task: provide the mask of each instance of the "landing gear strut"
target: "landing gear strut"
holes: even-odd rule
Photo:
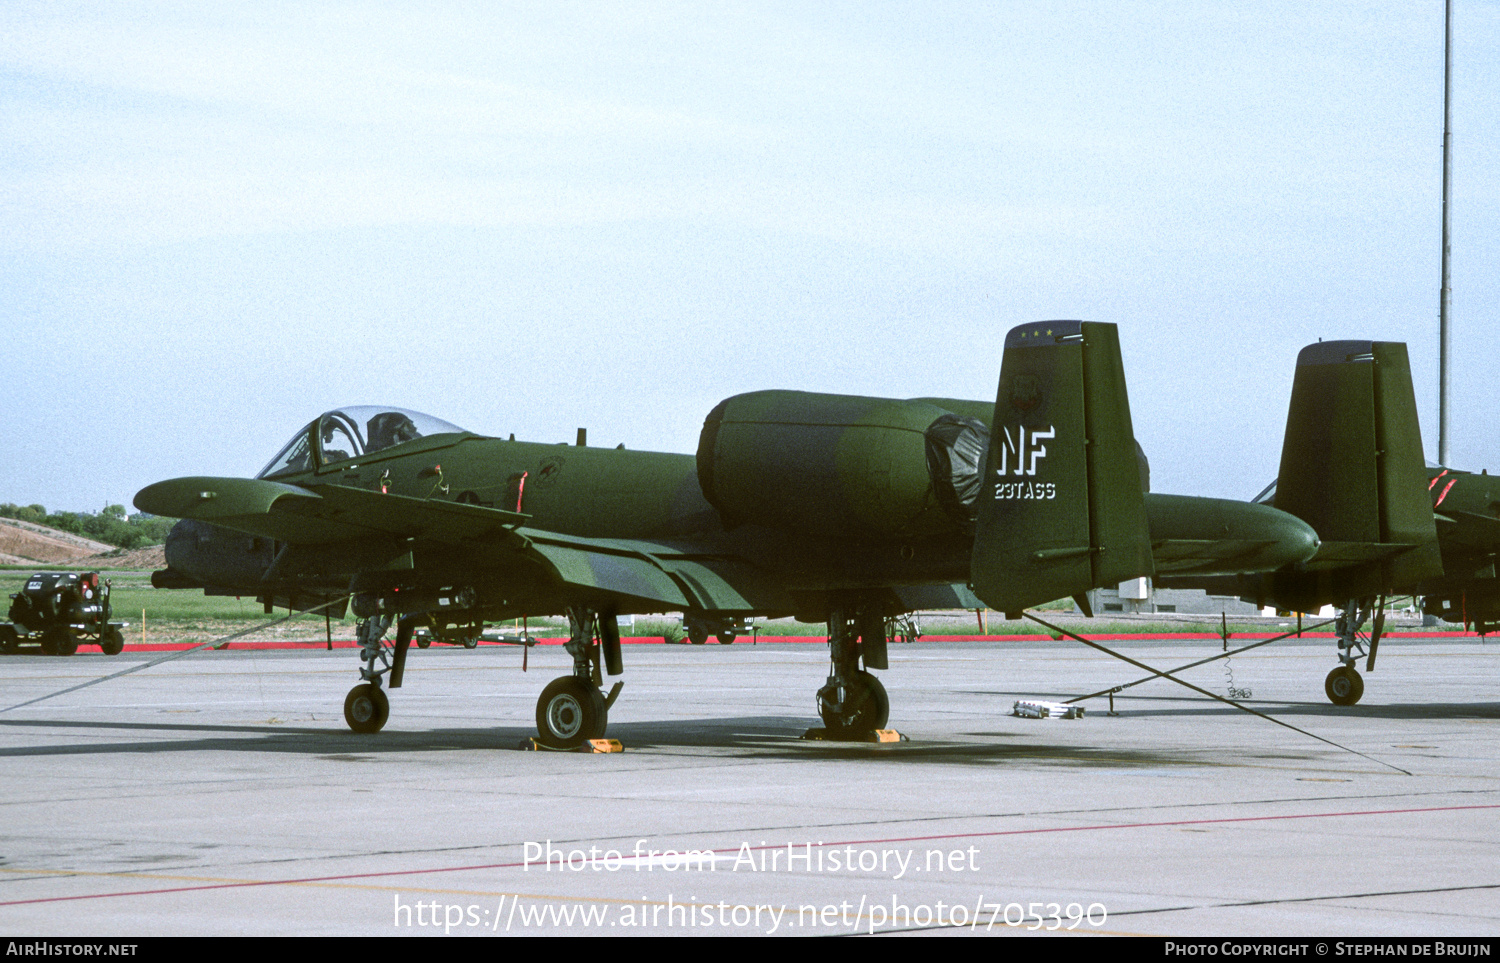
[[[866,668],[887,668],[885,622],[882,611],[872,605],[856,611],[852,620],[844,609],[834,609],[829,614],[830,673],[825,685],[818,690],[816,700],[827,738],[857,740],[885,727],[889,716],[889,698],[879,679],[859,666],[862,659]]]
[[[608,722],[608,710],[619,690],[620,682],[616,684],[607,698],[599,687],[602,683],[601,660],[611,676],[622,672],[617,619],[612,612],[599,613],[582,607],[573,607],[569,609],[570,638],[564,647],[574,660],[573,674],[555,679],[543,691],[537,703],[536,716],[539,738],[542,744],[555,749],[574,749],[590,740],[604,737]]]
[[[394,668],[404,666],[405,646],[396,646],[384,642],[384,636],[391,623],[391,617],[378,614],[357,622],[356,635],[361,644],[360,657],[363,663],[360,672],[363,682],[351,689],[346,697],[344,708],[346,723],[352,731],[366,734],[378,732],[388,720],[390,707],[388,698],[381,687],[382,678]],[[408,619],[402,619],[400,631],[405,633],[408,643],[414,626],[407,625]],[[392,674],[392,687],[399,687],[399,672]]]
[[[1372,667],[1383,621],[1383,611],[1377,612],[1377,601],[1373,598],[1351,599],[1340,607],[1336,626],[1339,665],[1332,670],[1325,679],[1325,693],[1332,703],[1342,706],[1352,706],[1360,700],[1364,691],[1364,681],[1354,665],[1359,658],[1368,654],[1367,669]],[[1358,630],[1375,613],[1374,635],[1366,636]]]

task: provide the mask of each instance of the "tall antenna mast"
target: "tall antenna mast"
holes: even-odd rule
[[[1449,420],[1451,343],[1448,318],[1451,298],[1450,277],[1450,236],[1449,221],[1451,166],[1451,141],[1450,108],[1451,90],[1452,0],[1445,0],[1445,65],[1442,206],[1442,253],[1441,258],[1439,422],[1438,462],[1445,467],[1450,465],[1450,443]]]

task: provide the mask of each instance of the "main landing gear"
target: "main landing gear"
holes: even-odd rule
[[[570,638],[565,647],[574,660],[573,674],[554,679],[543,691],[537,703],[536,718],[540,743],[552,749],[575,749],[589,740],[604,737],[608,722],[608,712],[624,683],[616,682],[607,697],[600,689],[602,682],[601,663],[610,676],[623,672],[617,619],[613,612],[600,612],[580,607],[568,609]]]
[[[608,712],[624,683],[616,682],[607,696],[599,690],[604,672],[615,676],[623,672],[617,619],[614,613],[576,607],[568,609],[571,637],[565,647],[574,660],[573,674],[554,679],[543,691],[537,703],[536,717],[540,743],[554,749],[574,749],[591,739],[603,738],[608,723]],[[424,612],[400,617],[394,642],[384,639],[392,618],[375,612],[358,622],[357,637],[361,644],[361,682],[350,690],[344,702],[344,717],[350,729],[358,733],[378,733],[389,719],[390,703],[382,683],[392,690],[401,686],[406,657],[419,627],[432,621]],[[476,621],[467,637],[477,639],[481,626]]]
[[[829,612],[830,673],[824,686],[818,690],[816,698],[819,714],[824,724],[823,737],[838,740],[863,740],[876,730],[885,728],[889,715],[889,699],[882,683],[866,669],[884,669],[888,667],[886,625],[883,613],[872,604],[853,610],[835,609]]]
[[[1361,656],[1367,656],[1366,671],[1372,670],[1384,621],[1384,599],[1365,598],[1351,600],[1340,606],[1336,626],[1339,665],[1332,670],[1325,679],[1325,693],[1332,703],[1342,706],[1351,706],[1359,702],[1364,692],[1364,681],[1354,665]],[[1368,637],[1358,630],[1374,614],[1374,620],[1371,633]]]

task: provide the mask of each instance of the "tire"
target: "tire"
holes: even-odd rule
[[[1357,704],[1363,695],[1364,687],[1363,679],[1357,671],[1351,667],[1340,665],[1331,671],[1325,679],[1325,694],[1334,705],[1351,706]]]
[[[733,644],[738,637],[736,632],[730,628],[717,633],[717,639],[720,644],[727,645]]]
[[[701,625],[692,625],[687,628],[687,636],[690,642],[695,645],[701,645],[706,644],[709,634],[707,628]]]
[[[43,632],[41,643],[43,654],[62,656],[73,656],[77,650],[77,640],[71,628],[65,627],[54,627]]]
[[[574,749],[590,739],[603,737],[607,727],[607,711],[602,693],[590,684],[574,676],[567,676],[556,679],[543,690],[537,704],[536,719],[540,742],[554,749]]]
[[[13,654],[18,650],[19,644],[19,637],[12,625],[0,625],[0,654]]]
[[[352,688],[346,697],[344,708],[346,722],[351,730],[357,733],[370,734],[380,731],[389,719],[389,701],[384,691],[379,687],[365,682]]]
[[[123,650],[124,642],[123,635],[117,626],[108,625],[101,631],[100,646],[102,653],[109,656],[119,655]]]
[[[479,640],[479,635],[474,635],[472,636],[466,635],[462,638],[462,644],[465,649],[469,649],[471,650],[476,648]]]
[[[879,679],[868,672],[860,671],[846,691],[842,711],[836,711],[836,707],[819,698],[819,711],[825,727],[830,734],[836,737],[862,737],[886,726],[889,715],[889,697]]]

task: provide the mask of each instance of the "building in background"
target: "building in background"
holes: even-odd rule
[[[1233,596],[1210,595],[1197,589],[1156,589],[1149,578],[1137,578],[1120,583],[1117,587],[1095,589],[1088,593],[1090,603],[1096,616],[1114,613],[1142,614],[1171,613],[1202,615],[1226,615],[1235,617],[1258,616],[1262,614],[1261,608]]]

